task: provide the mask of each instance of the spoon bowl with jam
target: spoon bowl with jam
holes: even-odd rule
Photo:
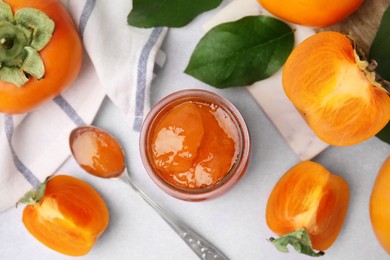
[[[95,176],[103,178],[116,178],[127,184],[132,188],[152,207],[157,211],[160,215],[178,234],[201,259],[228,259],[222,252],[213,245],[190,228],[171,215],[154,201],[135,185],[126,169],[126,156],[120,144],[112,135],[101,129],[93,126],[81,126],[73,130],[70,135],[69,143],[72,154],[77,163],[87,172]]]

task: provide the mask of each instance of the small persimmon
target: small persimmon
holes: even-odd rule
[[[30,192],[25,195],[20,202],[28,205],[24,208],[22,220],[28,231],[39,241],[48,247],[60,253],[72,256],[79,256],[87,254],[91,249],[100,235],[104,232],[108,224],[109,218],[109,213],[104,201],[96,191],[89,185],[85,182],[75,177],[64,175],[56,175],[43,184],[39,190]]]
[[[353,13],[362,4],[364,0],[349,0],[339,1],[317,0],[302,0],[298,1],[294,0],[284,0],[280,1],[268,0],[257,0],[266,10],[278,17],[290,22],[302,25],[316,27],[325,27],[336,23],[344,19]]]
[[[376,178],[371,195],[370,202],[370,216],[373,229],[378,240],[386,252],[390,255],[390,156],[388,156],[380,170]]]
[[[335,32],[322,32],[309,37],[296,47],[287,59],[283,71],[283,86],[286,94],[318,137],[329,144],[342,146],[355,144],[366,140],[376,135],[390,121],[390,98],[388,93],[382,85],[375,81],[375,74],[368,65],[367,61],[361,61],[351,42],[345,35]]]
[[[310,161],[305,161],[298,164],[286,172],[277,183],[273,189],[268,200],[266,211],[266,221],[269,228],[275,233],[283,237],[276,239],[271,239],[272,242],[280,251],[287,252],[287,244],[297,244],[301,245],[300,252],[313,256],[317,256],[323,254],[320,252],[314,252],[312,248],[319,250],[326,250],[333,244],[339,233],[345,218],[349,201],[349,189],[348,185],[341,177],[331,174],[328,170],[318,163]]]

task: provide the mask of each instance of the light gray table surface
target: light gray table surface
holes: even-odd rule
[[[186,202],[171,197],[159,189],[146,174],[139,157],[138,146],[138,135],[131,131],[131,126],[124,120],[120,111],[106,98],[94,124],[108,130],[120,139],[129,157],[129,170],[136,183],[163,207],[204,236],[222,250],[229,258],[238,260],[279,259],[309,259],[292,251],[288,254],[279,253],[266,239],[274,235],[267,226],[265,220],[265,210],[268,197],[278,179],[299,160],[245,88],[235,88],[223,90],[217,90],[183,73],[193,49],[204,33],[201,27],[210,17],[230,1],[226,1],[217,9],[201,15],[185,28],[170,29],[162,49],[167,53],[167,63],[154,80],[151,91],[153,104],[166,95],[177,90],[192,88],[200,88],[217,92],[232,102],[239,110],[245,119],[251,133],[252,159],[245,176],[234,189],[219,198],[202,202]],[[101,179],[87,175],[71,158],[57,171],[84,179],[100,193],[107,203],[110,213],[110,225],[89,254],[77,259],[168,259],[198,259],[195,255],[170,227],[161,219],[159,215],[132,190],[119,181]],[[346,219],[338,238],[322,259],[342,260],[351,259],[390,259],[376,240],[370,224],[368,207],[369,199],[374,180],[381,165],[390,152],[390,146],[374,138],[360,144],[347,147],[329,147],[313,160],[321,163],[332,172],[343,177],[350,185],[350,203]],[[51,250],[42,245],[27,232],[21,221],[23,206],[0,213],[0,260],[29,259],[73,259]]]

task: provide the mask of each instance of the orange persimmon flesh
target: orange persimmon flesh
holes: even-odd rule
[[[82,180],[70,176],[62,175],[57,175],[50,179],[47,184],[43,199],[35,205],[29,205],[24,208],[23,215],[23,222],[28,231],[39,241],[50,248],[60,253],[72,256],[79,256],[84,255],[89,252],[98,238],[107,227],[109,219],[109,213],[105,203],[98,193],[90,186]]]
[[[272,191],[269,198],[266,209],[266,218],[267,224],[272,231],[279,235],[284,235],[303,228],[308,232],[314,249],[321,250],[325,250],[331,246],[336,239],[341,228],[346,215],[349,199],[349,188],[347,183],[340,177],[333,175],[321,165],[317,163],[309,161],[304,161],[291,168],[278,182]]]
[[[320,27],[325,27],[336,23],[351,15],[363,2],[363,0],[346,0],[340,1],[318,0],[281,0],[277,1],[273,0],[257,0],[264,8],[274,15],[291,22],[307,26]]]
[[[223,110],[214,104],[209,104],[187,101],[174,107],[169,111],[164,116],[153,131],[152,142],[153,165],[163,179],[172,185],[181,188],[188,189],[205,188],[213,186],[222,180],[229,171],[235,162],[237,150],[236,148],[238,137],[236,129],[231,120]]]
[[[123,151],[120,145],[115,138],[96,127],[89,126],[79,128],[72,132],[70,138],[70,147],[76,160],[83,169],[96,176],[105,178],[118,177],[125,170],[125,160]]]
[[[382,246],[385,251],[390,255],[390,155],[385,161],[379,172],[375,181],[370,200],[370,216],[373,229],[378,240]]]
[[[283,87],[287,96],[299,111],[318,137],[329,144],[342,146],[355,144],[366,140],[376,135],[390,120],[390,98],[387,92],[371,78],[373,75],[361,68],[363,63],[359,61],[350,40],[345,36],[336,32],[321,32],[310,37],[297,46],[293,51],[286,62],[283,71]]]

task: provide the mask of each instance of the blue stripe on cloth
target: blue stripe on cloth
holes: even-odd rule
[[[60,95],[56,97],[53,100],[68,116],[75,124],[79,126],[83,125],[87,125],[86,124],[83,119],[82,119],[71,105]]]
[[[16,168],[33,187],[37,190],[40,186],[40,182],[38,178],[24,165],[16,154],[12,144],[12,137],[14,133],[14,129],[13,118],[11,115],[6,114],[4,118],[5,118],[5,130],[7,138],[11,152],[14,164]]]
[[[16,168],[35,189],[38,189],[40,185],[40,181],[23,163],[19,158],[16,153],[13,147],[12,142],[12,137],[14,133],[14,128],[13,119],[11,115],[5,115],[5,130],[11,152],[14,164]],[[69,116],[69,118],[77,125],[85,125],[84,121],[77,113],[69,103],[61,96],[58,96],[52,100]],[[80,37],[83,38],[84,31],[90,16],[91,15],[96,3],[96,0],[87,0],[85,4],[80,18],[79,29]],[[67,5],[70,4],[68,0]]]
[[[83,119],[79,116],[75,110],[63,97],[59,95],[55,98],[53,100],[70,118],[76,125],[86,125],[86,124]],[[80,17],[79,27],[79,31],[81,39],[83,39],[83,37],[87,23],[91,15],[96,3],[96,0],[86,0],[85,4],[83,8],[82,13]]]
[[[145,97],[146,85],[147,65],[150,53],[157,41],[160,35],[163,30],[163,27],[154,28],[147,42],[143,48],[138,62],[137,73],[137,82],[136,97],[135,118],[133,124],[133,129],[136,131],[140,131],[144,114]]]
[[[87,23],[94,8],[96,3],[96,0],[87,0],[83,8],[82,13],[80,17],[79,27],[79,31],[81,39],[83,39],[84,33]]]

